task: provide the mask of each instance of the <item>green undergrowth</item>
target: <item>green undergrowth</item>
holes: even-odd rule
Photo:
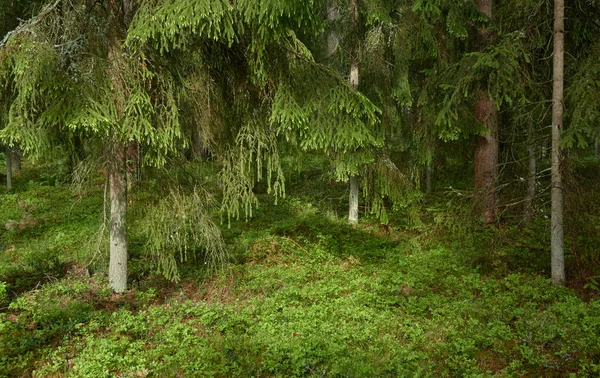
[[[36,186],[5,196],[0,213],[2,222],[27,220],[27,210],[37,222],[27,227],[3,230],[0,296],[0,376],[69,377],[385,377],[600,376],[600,301],[583,301],[570,288],[556,288],[546,279],[548,251],[539,235],[545,226],[534,224],[529,231],[511,227],[478,228],[467,222],[448,228],[454,218],[441,215],[449,197],[437,198],[423,212],[424,225],[407,230],[366,221],[353,228],[337,215],[338,202],[329,198],[345,196],[341,186],[336,193],[317,193],[317,183],[312,188],[313,196],[292,194],[275,206],[268,196],[260,196],[261,206],[249,222],[239,221],[222,230],[232,259],[228,268],[210,276],[201,265],[191,262],[181,267],[181,282],[174,284],[160,278],[144,265],[143,240],[133,229],[132,270],[141,274],[128,293],[116,296],[107,289],[106,277],[100,268],[91,276],[79,256],[78,244],[96,235],[102,212],[102,187],[75,199],[65,188]],[[156,201],[151,182],[139,188],[131,203],[134,222]],[[38,270],[50,277],[16,291],[16,280]],[[63,273],[51,275],[53,262],[43,256],[54,256]]]

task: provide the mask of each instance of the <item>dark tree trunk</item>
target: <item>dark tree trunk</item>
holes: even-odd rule
[[[475,151],[474,184],[474,188],[479,207],[482,213],[484,221],[489,224],[494,222],[497,203],[497,196],[496,183],[498,172],[498,130],[495,103],[486,92],[480,92],[476,101],[475,110],[476,119],[483,124],[487,131],[486,135],[478,136]]]
[[[16,147],[8,148],[8,152],[11,156],[11,163],[12,171],[13,173],[20,172],[21,170],[21,154],[20,149]]]
[[[489,224],[494,222],[498,196],[496,187],[496,183],[498,174],[498,153],[499,149],[498,136],[498,123],[495,102],[487,92],[481,89],[477,93],[475,105],[475,117],[484,127],[486,131],[485,135],[477,136],[474,160],[474,189],[478,211],[483,217],[484,222]],[[480,50],[490,43],[491,35],[491,31],[484,29],[478,30],[478,42]],[[492,0],[477,0],[478,9],[492,20]]]
[[[561,131],[563,120],[564,74],[564,0],[554,0],[554,40],[553,63],[553,91],[552,114],[552,143],[551,214],[551,260],[552,280],[554,285],[565,285],[564,248],[563,211],[564,204],[561,165],[562,155],[560,145]]]
[[[426,168],[426,192],[427,194],[431,193],[432,189],[432,162],[429,162]]]

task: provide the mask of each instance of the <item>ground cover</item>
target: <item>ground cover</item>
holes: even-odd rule
[[[366,221],[356,228],[349,227],[326,198],[344,195],[344,188],[333,186],[327,194],[308,196],[293,191],[276,206],[268,196],[261,196],[262,205],[251,220],[235,222],[223,231],[231,253],[231,266],[211,276],[193,260],[182,267],[180,283],[170,283],[149,271],[143,243],[133,229],[132,271],[140,277],[131,282],[132,290],[121,296],[109,292],[101,263],[89,264],[94,257],[102,213],[102,186],[75,197],[66,185],[32,181],[12,194],[4,195],[0,215],[2,223],[0,277],[3,301],[0,316],[0,376],[142,377],[195,376],[218,377],[277,377],[310,376],[343,377],[452,376],[595,376],[600,374],[600,302],[595,300],[585,301],[571,289],[551,286],[534,231],[481,229],[467,238],[432,224],[403,228]],[[141,188],[131,201],[139,213],[155,199]],[[432,204],[424,215],[422,219],[434,219],[437,215]]]

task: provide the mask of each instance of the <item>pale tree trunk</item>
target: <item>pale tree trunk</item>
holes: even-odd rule
[[[498,125],[495,102],[486,91],[481,89],[477,92],[475,106],[475,117],[484,127],[486,131],[485,135],[477,136],[474,160],[474,189],[476,197],[478,211],[482,214],[484,222],[489,224],[494,222],[497,203],[497,197],[496,182],[498,174],[498,152],[499,148],[498,137]],[[478,9],[485,14],[491,21],[492,17],[492,0],[477,0]],[[486,45],[490,42],[491,31],[484,29],[478,30],[478,42],[480,50],[484,49]]]
[[[331,32],[327,37],[327,58],[331,58],[335,51],[339,43],[339,38],[335,33]],[[333,21],[339,17],[339,12],[334,6],[332,0],[328,1],[327,16],[328,20]]]
[[[359,183],[358,176],[351,176],[349,179],[349,186],[350,190],[349,199],[349,216],[348,218],[350,223],[354,224],[358,223],[359,213]],[[350,84],[353,89],[357,89],[359,85],[359,76],[357,43],[353,40],[350,55],[351,60],[350,63]],[[353,32],[357,30],[358,24],[358,0],[350,0],[350,7],[351,25]]]
[[[6,185],[7,191],[11,191],[12,189],[12,176],[13,170],[12,157],[11,148],[7,146],[6,149]]]
[[[349,179],[349,186],[350,190],[349,199],[349,222],[354,224],[358,223],[359,213],[359,182],[357,176],[351,176]]]
[[[126,227],[127,197],[127,146],[119,139],[118,135],[114,135],[110,141],[111,145],[111,159],[109,165],[109,176],[111,209],[110,220],[110,250],[109,273],[109,285],[114,292],[121,293],[127,290],[127,267],[128,257]],[[126,86],[122,78],[123,56],[122,41],[125,37],[125,33],[133,15],[133,2],[129,0],[108,0],[111,11],[111,22],[109,26],[108,57],[111,64],[109,71],[117,113],[117,121],[121,121],[126,98]],[[115,134],[120,133],[116,129]]]
[[[119,141],[114,139],[113,143],[112,160],[109,170],[109,174],[111,211],[110,216],[110,251],[109,274],[109,284],[112,290],[118,293],[124,292],[127,288],[127,268],[128,258],[126,228],[127,196],[127,177],[125,157],[125,146]]]
[[[552,174],[551,183],[551,252],[552,280],[554,285],[565,285],[565,279],[563,213],[564,209],[563,186],[561,171],[561,162],[562,156],[560,145],[561,130],[563,122],[564,68],[564,0],[555,0],[554,5],[554,40],[553,63],[553,92],[552,115]]]
[[[529,225],[533,216],[534,210],[534,203],[536,191],[535,192],[536,168],[535,136],[533,122],[530,122],[528,130],[528,139],[527,143],[528,159],[527,193],[525,198],[524,215],[523,222],[525,226]]]

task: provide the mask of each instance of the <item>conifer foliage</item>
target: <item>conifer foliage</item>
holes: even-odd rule
[[[499,227],[505,214],[520,206],[525,227],[546,221],[539,216],[552,192],[553,218],[554,283],[565,282],[562,235],[562,215],[553,212],[563,205],[563,170],[569,166],[565,149],[595,147],[599,157],[600,45],[595,37],[600,28],[598,1],[579,0],[566,9],[573,21],[553,27],[552,7],[564,8],[560,1],[468,0],[26,0],[0,3],[0,140],[9,147],[8,163],[17,149],[32,161],[60,154],[70,155],[73,171],[79,160],[100,168],[110,192],[110,245],[109,282],[115,293],[127,290],[127,222],[128,190],[135,190],[131,165],[161,167],[180,160],[191,150],[195,155],[210,154],[218,171],[218,193],[172,187],[172,193],[147,212],[144,224],[148,253],[158,270],[170,280],[179,280],[177,261],[185,261],[196,251],[215,266],[222,264],[226,249],[211,207],[220,206],[222,218],[229,225],[240,219],[249,220],[259,203],[256,187],[262,187],[277,200],[286,196],[285,154],[290,151],[325,156],[332,179],[350,183],[350,221],[358,224],[359,202],[382,223],[388,223],[396,211],[414,225],[420,224],[422,198],[433,198],[456,180],[471,200],[475,216]],[[437,192],[431,175],[457,168],[464,177],[441,177]],[[426,196],[418,190],[423,171],[427,176]],[[549,84],[553,74],[563,76],[554,78],[554,98]],[[558,60],[566,45],[566,63]],[[546,158],[550,140],[554,157]],[[564,37],[565,46],[550,48]],[[9,163],[6,182],[12,181]],[[553,178],[546,175],[552,165]]]

